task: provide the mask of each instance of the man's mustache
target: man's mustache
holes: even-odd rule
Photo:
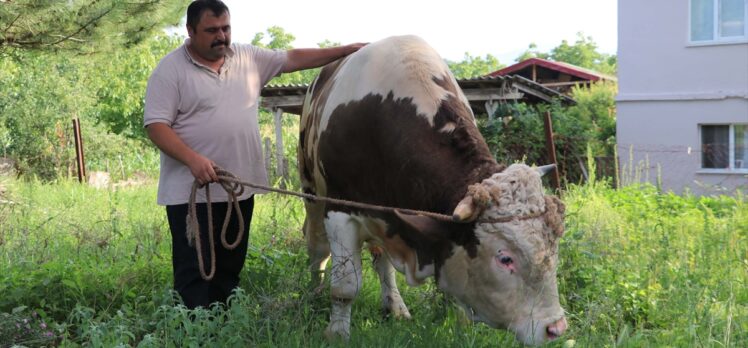
[[[211,48],[218,46],[224,45],[222,46],[227,46],[226,41],[215,41],[211,44]]]

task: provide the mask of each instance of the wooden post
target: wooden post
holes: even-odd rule
[[[272,159],[272,147],[270,138],[266,137],[264,139],[264,153],[265,167],[266,173],[269,178],[272,177],[272,167],[271,163]]]
[[[283,151],[284,149],[282,135],[282,116],[283,112],[282,108],[275,108],[274,113],[275,134],[276,138],[276,159],[277,165],[276,170],[278,176],[284,179],[281,183],[281,187],[285,187],[285,183],[288,179],[288,175],[286,165],[285,167],[286,162]]]
[[[484,104],[488,117],[489,120],[492,120],[496,111],[498,107],[498,102],[490,99]]]
[[[85,163],[83,147],[82,138],[80,127],[80,123],[78,118],[73,118],[73,128],[76,150],[76,156],[78,177],[80,184],[86,181]]]
[[[557,164],[554,169],[552,179],[556,190],[559,191],[560,189],[560,183],[559,166],[557,162],[556,156],[555,145],[553,138],[553,133],[551,119],[551,115],[550,111],[546,111],[544,119],[544,124],[546,139],[546,145],[549,156],[549,158],[553,164]]]

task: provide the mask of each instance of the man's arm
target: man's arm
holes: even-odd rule
[[[171,157],[176,159],[190,168],[192,174],[198,181],[202,185],[209,182],[214,182],[218,180],[217,176],[213,168],[214,162],[194,151],[183,142],[172,128],[166,124],[162,123],[152,123],[147,126],[147,133],[151,141],[162,151]]]
[[[365,43],[355,43],[349,45],[326,48],[310,48],[292,49],[287,51],[288,56],[287,61],[282,69],[282,73],[286,73],[323,66],[335,60],[355,52],[367,44]]]

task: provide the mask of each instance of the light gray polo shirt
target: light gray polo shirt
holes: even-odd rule
[[[166,55],[155,68],[148,82],[145,101],[144,126],[159,122],[169,125],[188,147],[213,161],[219,166],[233,173],[243,180],[262,185],[268,184],[258,126],[258,110],[260,89],[273,77],[279,75],[287,59],[286,52],[264,49],[250,45],[232,44],[219,75],[193,59],[187,51],[188,38],[182,46]],[[177,160],[161,152],[160,160],[161,164],[157,201],[161,205],[174,205],[188,203],[194,177],[188,167]],[[227,201],[227,194],[218,184],[211,184],[210,193],[212,202]],[[238,198],[246,200],[251,194],[263,192],[245,187],[245,193]],[[204,190],[198,190],[197,202],[205,202]]]

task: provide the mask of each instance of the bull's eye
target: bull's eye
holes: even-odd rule
[[[513,264],[513,260],[511,257],[503,255],[504,256],[500,256],[499,261],[504,265],[508,265],[506,266]]]

